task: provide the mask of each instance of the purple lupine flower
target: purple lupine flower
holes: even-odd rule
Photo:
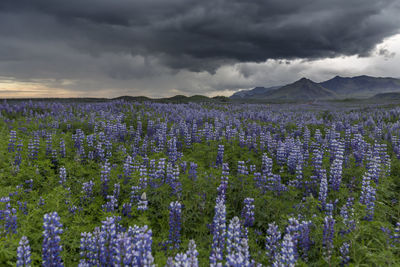
[[[15,150],[16,136],[16,131],[12,130],[10,132],[10,136],[8,146],[8,151],[10,152],[14,152]]]
[[[170,227],[169,234],[169,240],[170,248],[173,249],[179,249],[181,241],[181,215],[182,205],[177,201],[175,202],[171,202],[169,206],[170,213],[169,214],[169,223]]]
[[[303,180],[303,168],[301,164],[297,164],[295,172],[296,178],[293,185],[294,186],[299,189],[303,188],[304,181]]]
[[[217,199],[219,199],[225,203],[226,193],[226,192],[228,188],[228,184],[229,176],[228,178],[229,173],[229,169],[228,164],[224,163],[222,167],[223,171],[222,169],[221,183],[217,189],[218,196],[217,194]]]
[[[390,246],[394,247],[399,244],[400,244],[400,222],[398,222],[397,221],[396,226],[393,231],[388,228],[384,227],[381,227],[381,229],[387,236],[387,242]]]
[[[56,149],[52,149],[51,154],[51,160],[53,164],[57,164],[58,160],[58,156],[57,151]]]
[[[108,188],[109,180],[110,170],[111,172],[110,164],[107,160],[102,167],[101,174],[102,190],[102,194],[104,198],[106,198],[108,193]]]
[[[331,216],[326,216],[324,219],[323,239],[322,242],[323,246],[328,257],[331,255],[333,247],[334,227],[335,223],[335,219]]]
[[[45,205],[45,201],[41,195],[39,198],[38,205],[41,206]]]
[[[271,158],[270,159],[266,153],[265,152],[262,156],[262,165],[261,170],[262,168],[262,174],[266,176],[270,176],[272,173],[273,162]]]
[[[275,222],[268,224],[265,246],[266,250],[266,253],[270,260],[270,262],[274,262],[276,255],[280,252],[278,251],[280,243],[279,242],[281,239],[281,233],[279,230],[277,225],[276,225]]]
[[[28,179],[30,180],[25,180],[25,184],[29,187],[23,191],[26,192],[24,193],[31,192],[33,188],[33,179]]]
[[[249,168],[250,168],[250,172],[254,173],[256,170],[256,165],[250,165]]]
[[[186,161],[182,161],[180,164],[181,169],[182,173],[186,173],[187,167],[187,162]]]
[[[131,187],[130,198],[130,203],[134,205],[135,205],[139,202],[140,198],[140,187],[138,186],[133,186]]]
[[[244,202],[244,206],[242,212],[242,217],[244,222],[244,226],[247,227],[252,227],[254,224],[255,219],[254,218],[254,208],[255,210],[254,202],[254,198],[245,198]]]
[[[188,260],[188,266],[193,267],[198,267],[198,252],[196,248],[196,245],[194,240],[190,240],[188,245],[188,249],[186,252],[186,253]]]
[[[60,156],[63,158],[67,157],[66,156],[66,149],[64,139],[61,139],[60,142]]]
[[[138,203],[137,210],[142,211],[144,211],[148,209],[148,203],[147,199],[146,192],[143,192]]]
[[[34,135],[33,146],[32,155],[33,159],[37,159],[38,153],[39,153],[40,145],[40,138],[38,134],[37,133]]]
[[[241,241],[242,251],[238,252],[239,253],[228,254],[227,257],[226,266],[233,267],[242,267],[240,266],[247,267],[254,267],[255,265],[254,261],[250,260],[248,252],[248,241],[246,238],[242,238]]]
[[[312,223],[311,221],[302,221],[299,226],[300,230],[299,237],[299,249],[300,249],[302,253],[304,258],[308,257],[307,256],[308,251],[310,250],[313,243],[310,236]]]
[[[35,152],[35,147],[33,143],[33,141],[31,138],[28,144],[28,155],[29,159],[34,160],[36,158],[37,154],[36,150]]]
[[[85,260],[81,259],[78,264],[78,267],[91,267],[91,265]]]
[[[192,162],[190,162],[189,167],[189,172],[188,170],[189,175],[189,179],[190,178],[195,181],[197,178],[197,169],[198,165],[196,163]]]
[[[47,156],[51,155],[52,149],[52,133],[48,132],[47,134],[46,132],[46,156]]]
[[[364,204],[364,206],[367,202],[367,198],[368,190],[367,190],[370,185],[371,178],[369,172],[365,173],[363,177],[361,191],[360,198],[359,200],[360,204]]]
[[[100,159],[102,161],[106,160],[105,159],[105,154],[102,142],[98,142],[96,146],[95,154],[96,158]]]
[[[233,254],[239,251],[240,251],[240,243],[242,235],[241,226],[240,221],[238,217],[234,217],[230,222],[227,233],[227,253],[229,254]]]
[[[266,180],[266,176],[262,175],[260,174],[262,173],[256,172],[252,175],[254,175],[254,179],[255,187],[259,189],[264,193],[265,191]]]
[[[322,166],[323,155],[323,151],[319,149],[315,149],[313,154],[314,160],[313,158],[314,174],[319,177],[321,176]]]
[[[295,247],[295,251],[294,252],[296,255],[296,260],[297,258],[297,246],[300,235],[300,224],[299,220],[294,217],[292,217],[288,219],[288,226],[287,224],[285,231],[287,232],[284,234],[290,234]]]
[[[254,266],[254,262],[251,261],[249,251],[247,232],[246,228],[243,229],[238,217],[234,217],[230,222],[227,233],[227,266]]]
[[[166,171],[166,175],[165,178],[166,176],[165,182],[170,185],[171,185],[171,183],[173,179],[173,164],[170,162],[167,163]]]
[[[238,169],[237,171],[239,175],[247,175],[249,174],[246,166],[244,161],[238,161]]]
[[[88,181],[90,182],[86,182],[82,184],[82,187],[81,192],[83,195],[82,199],[85,203],[87,201],[91,202],[93,199],[93,188],[94,184],[92,180]]]
[[[106,199],[109,200],[104,204],[102,206],[103,211],[108,212],[114,212],[118,207],[118,200],[113,196],[115,195],[108,195]]]
[[[102,225],[98,235],[98,240],[99,262],[101,266],[109,266],[113,265],[113,256],[115,252],[113,248],[117,241],[117,223],[118,217],[109,217],[104,221],[102,221]]]
[[[4,210],[0,210],[0,220],[3,220],[4,222],[4,229],[5,235],[9,235],[17,233],[17,219],[16,210],[15,208],[11,208],[11,206],[8,202],[6,205],[6,209]],[[8,200],[9,202],[9,197]]]
[[[355,229],[356,225],[354,218],[353,220],[354,213],[353,202],[354,204],[354,199],[353,197],[349,197],[347,200],[345,205],[341,208],[340,213],[341,217],[343,218],[343,222],[346,228],[345,229],[340,231],[341,234],[343,235],[351,232],[351,231]]]
[[[119,183],[115,183],[114,186],[113,194],[114,198],[118,200],[120,193],[120,185]]]
[[[278,147],[276,155],[277,163],[281,166],[282,166],[286,163],[287,157],[286,158],[286,153],[284,145],[285,144],[280,141],[279,142]]]
[[[321,174],[321,178],[319,194],[318,200],[320,201],[322,208],[322,209],[326,209],[325,208],[328,192],[328,183],[326,175],[325,170],[321,170],[320,172]]]
[[[122,206],[122,215],[130,218],[131,216],[132,208],[132,204],[130,203],[124,203]]]
[[[225,245],[226,231],[226,208],[224,203],[225,202],[218,198],[217,197],[215,209],[215,213],[213,221],[211,230],[213,237],[211,252],[210,257],[210,264],[215,265],[219,262],[223,260],[223,253]]]
[[[367,171],[363,178],[361,192],[359,203],[366,205],[366,215],[365,220],[372,221],[374,215],[374,211],[376,196],[376,189],[370,185],[370,175]]]
[[[285,234],[285,235],[282,241],[280,253],[277,255],[275,261],[273,262],[273,266],[276,267],[294,267],[297,260],[296,257],[296,252],[295,247],[292,236],[289,234]]]
[[[19,167],[22,161],[21,153],[23,149],[23,145],[22,140],[19,140],[19,144],[18,142],[16,152],[14,160],[14,165],[16,166],[17,172],[19,169]]]
[[[94,257],[95,252],[97,248],[96,246],[97,246],[92,234],[84,232],[85,233],[81,233],[80,246],[80,257],[82,258],[79,264],[79,266],[92,266],[96,264]]]
[[[216,161],[216,166],[221,166],[223,164],[224,150],[224,145],[218,145],[218,151]]]
[[[59,182],[62,186],[63,185],[66,183],[66,179],[67,175],[65,167],[60,167],[59,176]]]
[[[30,247],[28,238],[26,236],[22,236],[20,240],[19,245],[17,249],[17,259],[16,266],[19,267],[30,267],[31,265],[31,249]]]
[[[139,180],[140,188],[143,190],[147,188],[148,182],[147,168],[144,164],[140,166],[139,170],[140,182]]]
[[[184,253],[178,253],[175,257],[173,266],[176,267],[183,267],[190,266],[189,264],[189,260],[186,254]]]
[[[375,204],[376,196],[376,190],[375,188],[371,186],[367,186],[365,190],[366,190],[366,215],[365,219],[369,221],[371,221],[373,220]]]
[[[265,188],[271,191],[275,192],[275,194],[279,195],[283,192],[287,190],[287,188],[281,181],[281,176],[278,174],[270,174],[273,175],[267,178]]]
[[[133,171],[133,164],[132,157],[128,155],[125,160],[123,167],[124,177],[124,184],[127,184],[130,179],[131,179],[131,175]]]
[[[43,228],[44,228],[43,234],[42,257],[43,262],[43,266],[47,266],[51,267],[56,266],[63,266],[63,265],[60,253],[62,252],[61,240],[59,235],[63,233],[62,225],[60,221],[60,218],[56,211],[52,213],[46,214],[44,216]]]
[[[172,189],[174,195],[178,197],[182,196],[181,195],[182,189],[182,185],[180,181],[179,180],[179,166],[176,165],[174,169],[172,170],[172,174],[170,180],[170,185]]]
[[[136,245],[134,248],[133,255],[135,255],[133,265],[135,266],[154,267],[154,259],[152,256],[152,231],[147,228],[147,226],[139,227],[135,226],[134,228],[130,227],[129,226],[128,233],[131,236],[133,236],[133,240]]]
[[[132,241],[128,230],[128,234],[122,232],[122,228],[118,223],[119,217],[110,217],[103,221],[101,228],[97,227],[93,233],[81,233],[81,248],[80,255],[82,259],[81,262],[84,266],[104,266],[119,265],[130,266],[134,265],[132,262],[135,252],[131,252],[132,245],[138,242]]]
[[[311,240],[310,234],[311,230],[312,222],[310,221],[303,221],[299,222],[299,220],[293,217],[291,217],[288,221],[289,223],[286,228],[286,234],[290,234],[292,241],[294,245],[294,255],[297,261],[298,254],[299,255],[300,253],[303,258],[303,259],[307,259],[307,255],[313,243]]]
[[[174,267],[175,263],[174,264],[174,259],[172,257],[168,257],[165,267]]]
[[[133,256],[131,252],[131,238],[127,235],[129,234],[122,232],[118,232],[115,241],[109,243],[113,244],[112,245],[111,249],[113,253],[112,254],[112,258],[113,266],[120,266],[123,264],[126,266],[131,265],[132,263]]]
[[[341,260],[340,265],[343,266],[349,265],[348,264],[350,260],[349,252],[350,250],[350,243],[348,242],[344,242],[340,248],[340,258]]]
[[[160,158],[158,162],[157,167],[155,171],[155,176],[153,180],[154,183],[155,181],[155,186],[159,186],[165,182],[165,167],[166,165],[165,158]]]
[[[329,181],[331,186],[333,190],[338,191],[339,191],[342,179],[342,170],[343,160],[339,158],[335,158],[331,166],[330,174],[330,178]]]
[[[397,221],[396,226],[394,230],[393,239],[396,241],[394,242],[400,243],[400,222],[398,222]]]
[[[19,201],[17,201],[18,207],[19,205],[19,211],[20,209],[23,213],[23,214],[27,215],[28,214],[27,205],[27,201],[23,202]]]
[[[327,203],[325,206],[325,211],[327,216],[333,216],[334,205],[331,203]]]
[[[169,161],[173,163],[175,163],[178,159],[177,142],[177,140],[175,136],[168,140],[167,143],[168,150],[167,152]]]
[[[294,173],[297,166],[302,164],[303,160],[303,157],[300,148],[300,146],[296,145],[292,145],[293,148],[291,150],[288,157],[287,163],[289,172]]]

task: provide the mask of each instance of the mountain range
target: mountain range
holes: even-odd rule
[[[235,93],[229,98],[234,99],[250,100],[252,99],[263,100],[297,101],[323,100],[332,99],[361,98],[368,98],[378,94],[387,93],[400,93],[400,79],[388,77],[374,77],[363,75],[362,76],[350,77],[343,77],[337,76],[329,80],[323,82],[317,83],[307,78],[303,78],[293,83],[281,86],[269,87],[259,87],[249,90],[243,90]]]

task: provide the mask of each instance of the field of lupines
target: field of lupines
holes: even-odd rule
[[[0,103],[0,266],[296,266],[400,266],[400,107],[373,107],[360,109],[323,108],[311,110],[299,105],[192,104],[165,104],[116,101],[93,103],[28,102]]]

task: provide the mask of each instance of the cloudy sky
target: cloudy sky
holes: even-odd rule
[[[307,77],[319,82],[337,75],[346,76],[366,75],[400,77],[400,0],[181,0],[0,0],[0,97],[41,97],[45,96],[62,97],[113,97],[123,95],[144,95],[152,97],[172,96],[178,94],[229,95],[238,90],[260,86],[274,86],[292,82],[302,77]]]

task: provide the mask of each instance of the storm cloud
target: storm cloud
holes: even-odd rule
[[[190,0],[62,0],[1,0],[0,8],[0,76],[20,80],[49,79],[56,83],[60,80],[86,81],[79,86],[96,85],[96,81],[104,82],[109,88],[118,87],[139,92],[148,77],[155,77],[161,81],[183,76],[188,73],[199,76],[206,75],[218,76],[218,69],[243,63],[261,63],[270,60],[287,61],[301,59],[305,61],[356,55],[363,57],[369,56],[378,43],[399,32],[400,12],[399,2],[395,0],[315,0],[294,1],[270,0],[265,1],[213,0],[196,1]],[[241,66],[240,79],[251,76],[250,68]],[[190,94],[194,90],[189,82],[183,82]],[[213,90],[212,84],[201,89],[208,92]],[[394,55],[391,51],[381,50],[386,55]],[[244,86],[239,80],[237,87]]]

